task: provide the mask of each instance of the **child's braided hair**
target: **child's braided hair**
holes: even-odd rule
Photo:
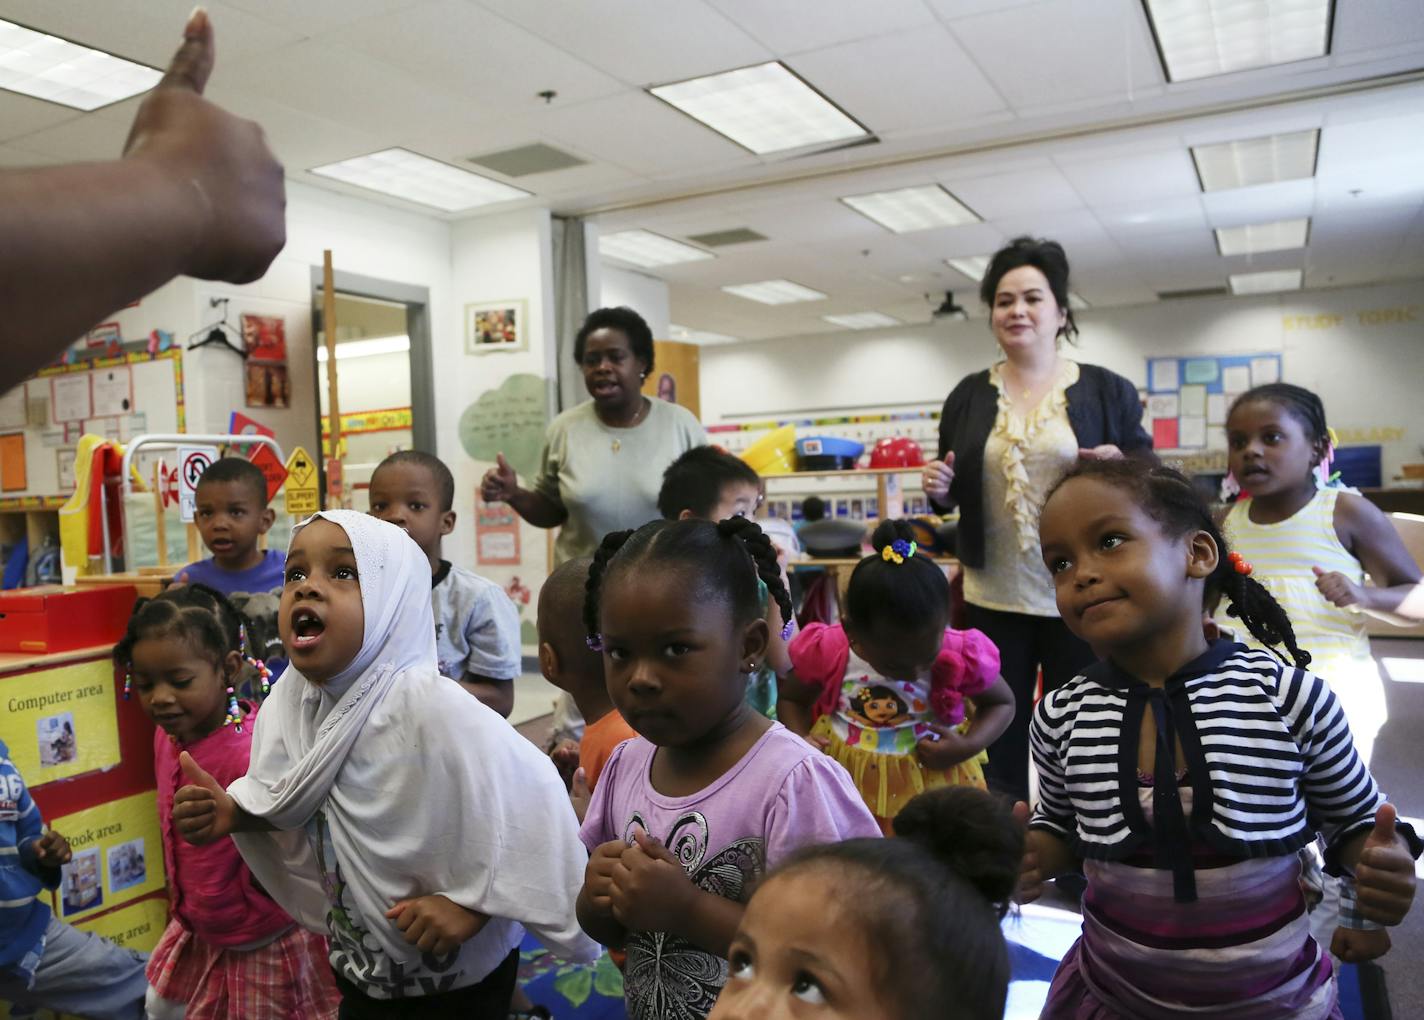
[[[612,532],[604,537],[589,569],[583,617],[591,645],[600,643],[599,599],[609,574],[644,561],[675,563],[696,569],[705,585],[721,593],[728,602],[736,624],[763,617],[764,611],[756,582],[760,577],[787,621],[793,618],[794,612],[772,542],[752,519],[737,517],[716,522],[694,519],[678,521],[657,520],[635,531]]]
[[[1199,530],[1208,534],[1217,547],[1219,558],[1213,573],[1206,579],[1206,597],[1209,602],[1218,594],[1228,599],[1228,613],[1237,618],[1256,639],[1268,646],[1284,645],[1297,668],[1308,667],[1311,655],[1297,645],[1293,627],[1284,609],[1257,579],[1239,571],[1229,555],[1229,548],[1208,507],[1187,478],[1178,471],[1128,458],[1107,460],[1081,459],[1050,491],[1049,498],[1070,478],[1092,478],[1129,492],[1141,508],[1161,526],[1165,533],[1174,537]]]

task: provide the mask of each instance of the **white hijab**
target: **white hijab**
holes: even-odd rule
[[[345,529],[355,554],[364,613],[363,645],[349,666],[324,684],[312,683],[290,664],[257,717],[248,772],[227,789],[239,806],[282,830],[301,830],[319,809],[324,812],[349,899],[388,958],[415,965],[421,955],[383,915],[399,899],[438,893],[471,910],[525,924],[561,955],[588,960],[598,951],[576,924],[575,907],[587,857],[577,835],[577,820],[553,764],[495,713],[438,672],[427,557],[402,529],[353,510],[319,512],[299,525],[292,537],[320,517]],[[303,832],[239,833],[233,838],[258,881],[299,923],[323,933],[328,902],[314,854]],[[482,959],[462,962],[492,970],[508,949],[512,926],[493,922],[466,946]]]

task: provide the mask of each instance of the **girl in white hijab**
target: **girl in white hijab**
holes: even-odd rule
[[[429,600],[429,561],[404,530],[363,514],[338,509],[315,514],[293,532],[279,614],[279,628],[291,662],[257,717],[249,771],[224,791],[184,754],[183,766],[192,783],[176,793],[173,817],[186,839],[200,844],[231,834],[258,881],[294,919],[329,936],[331,961],[343,998],[341,1017],[505,1018],[515,978],[523,924],[561,956],[589,961],[599,950],[579,929],[574,908],[587,861],[571,805],[552,763],[497,715],[438,672]]]

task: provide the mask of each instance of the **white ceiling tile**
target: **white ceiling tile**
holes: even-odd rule
[[[1140,154],[1135,156],[1124,155],[1108,160],[1064,161],[1060,163],[1061,170],[1085,201],[1092,205],[1108,205],[1188,197],[1199,192],[1199,184],[1188,152],[1184,148]]]
[[[0,90],[0,141],[14,140],[36,131],[55,126],[69,120],[84,116],[80,111],[9,91]]]
[[[1424,42],[1424,9],[1417,0],[1351,0],[1336,3],[1332,36],[1332,52],[1339,53],[1365,52],[1394,47],[1406,42]]]
[[[1047,0],[1030,6],[1001,9],[952,21],[951,30],[1013,108],[1022,112],[1090,99],[1130,98],[1135,91],[1162,84],[1162,70],[1137,0]]]
[[[1204,229],[1178,233],[1134,236],[1118,240],[1118,246],[1131,262],[1140,265],[1152,263],[1171,263],[1184,260],[1201,261],[1220,257],[1211,231]]]
[[[328,32],[337,27],[367,18],[379,16],[414,7],[426,0],[301,0],[295,3],[290,0],[224,0],[227,6],[234,7],[305,36],[315,36]]]
[[[618,95],[566,107],[555,106],[541,115],[538,122],[541,135],[556,145],[564,141],[582,151],[650,178],[736,166],[758,166],[760,161],[734,143],[643,92],[628,91]]]
[[[1256,186],[1204,193],[1202,198],[1209,224],[1214,227],[1225,227],[1287,219],[1310,215],[1314,204],[1316,187],[1314,179],[1306,178]]]
[[[1006,104],[944,27],[932,22],[923,28],[802,53],[786,63],[873,132],[887,132],[946,128],[1006,110]],[[921,97],[926,101],[906,102],[907,97]]]
[[[620,0],[616,4],[592,3],[581,0],[476,0],[481,5],[619,80],[638,87],[685,79],[766,61],[775,55],[732,20],[699,0]]]
[[[497,15],[462,0],[432,0],[416,8],[366,19],[335,30],[326,37],[368,57],[398,69],[430,88],[479,112],[490,111],[506,116],[523,111],[532,112],[545,104],[536,93],[548,89],[558,92],[557,105],[565,106],[621,92],[627,87],[617,79],[598,70],[580,58]]]
[[[463,115],[477,114],[480,110],[428,82],[341,46],[310,40],[245,60],[224,79],[224,86],[246,91],[274,102],[289,104],[299,95],[301,109],[320,118],[359,129],[383,133],[408,130],[415,125],[456,121]]]
[[[1077,209],[1083,206],[1083,200],[1066,178],[1057,169],[1048,168],[1002,173],[966,179],[955,178],[946,182],[946,187],[984,219],[992,220],[1000,217]]]
[[[1138,236],[1179,233],[1198,228],[1205,234],[1207,225],[1200,194],[1183,197],[1098,206],[1093,209],[1099,220],[1113,237],[1120,240]]]
[[[920,0],[877,0],[872,4],[857,0],[779,0],[771,4],[760,0],[709,0],[710,4],[775,53],[786,56],[849,42],[863,42],[882,35],[934,24],[934,16]]]
[[[948,21],[984,13],[1004,11],[1016,7],[1023,7],[1038,3],[1040,0],[925,0],[941,19]]]
[[[937,268],[944,258],[992,253],[1005,244],[1007,237],[1001,225],[985,222],[923,231],[902,235],[902,239],[915,246]]]
[[[6,0],[0,8],[0,16],[26,26],[109,52],[153,67],[166,68],[182,40],[182,30],[193,7],[191,0],[108,0],[102,3],[55,3],[50,0]],[[250,55],[266,52],[299,39],[299,34],[217,0],[205,2],[214,30],[216,51],[215,80]]]
[[[135,97],[80,117],[66,120],[53,127],[30,133],[17,142],[24,148],[52,157],[73,161],[103,160],[118,158],[128,137],[141,97]]]
[[[0,145],[0,167],[11,168],[22,168],[47,165],[57,161],[58,157],[51,157],[14,147]]]

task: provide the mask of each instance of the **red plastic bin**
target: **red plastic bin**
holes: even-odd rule
[[[116,642],[123,634],[137,598],[137,589],[132,585],[88,585],[81,587],[48,586],[0,592],[0,652],[53,653]]]

